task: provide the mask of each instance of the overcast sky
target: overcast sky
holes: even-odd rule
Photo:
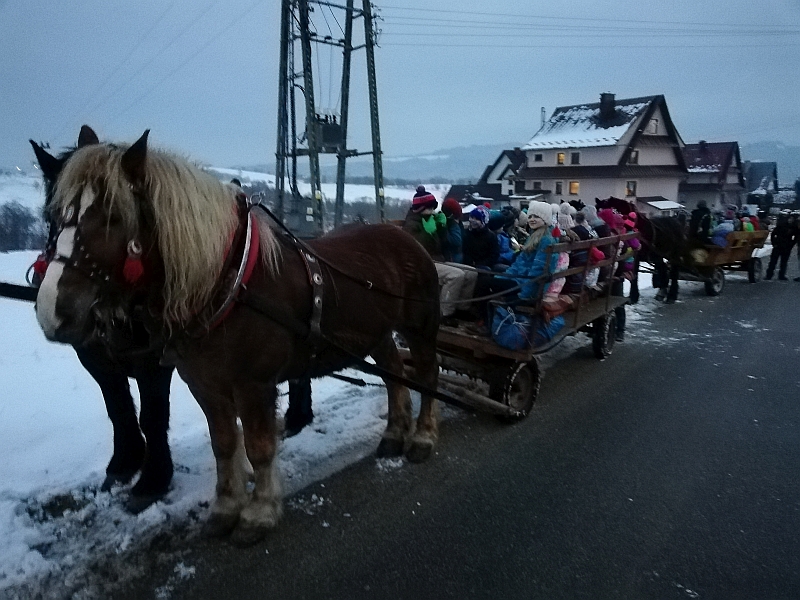
[[[376,60],[383,150],[387,156],[427,153],[447,147],[497,143],[523,144],[538,130],[542,106],[549,115],[556,106],[597,102],[601,92],[613,92],[619,99],[664,93],[675,124],[686,142],[735,140],[743,144],[771,139],[800,146],[800,0],[637,0],[526,2],[515,0],[390,0],[374,4],[382,18]],[[276,144],[280,0],[80,0],[0,0],[0,167],[29,166],[32,156],[28,138],[50,142],[55,149],[75,143],[80,124],[89,123],[103,139],[132,142],[149,127],[153,143],[218,167],[273,162]],[[350,148],[365,149],[369,146],[364,50],[354,54],[351,96]],[[322,46],[314,55],[317,107],[335,111],[338,104],[341,53]],[[310,18],[319,34],[342,38],[343,11],[318,6]]]

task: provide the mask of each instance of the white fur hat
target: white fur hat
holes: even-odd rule
[[[533,201],[529,204],[527,212],[528,216],[535,215],[544,220],[548,224],[551,222],[553,213],[549,203],[538,201]]]

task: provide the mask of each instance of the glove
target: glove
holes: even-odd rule
[[[434,214],[434,219],[437,225],[441,227],[445,226],[447,218],[445,214],[444,213],[440,211],[440,212]]]
[[[436,233],[437,227],[436,221],[434,216],[429,216],[427,217],[423,217],[421,221],[423,228],[425,232],[432,235]]]

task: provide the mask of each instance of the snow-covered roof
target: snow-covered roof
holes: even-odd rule
[[[651,201],[646,203],[660,210],[668,210],[679,209],[684,207],[683,205],[677,202],[668,200],[662,201]]]
[[[551,117],[530,140],[522,150],[608,146],[616,145],[637,119],[641,116],[656,97],[646,97],[626,100],[618,100],[614,102],[615,113],[612,119],[602,119],[600,103],[576,105],[556,108]]]

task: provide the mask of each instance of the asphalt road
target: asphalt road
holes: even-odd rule
[[[462,415],[443,424],[437,456],[425,464],[381,469],[374,459],[365,460],[287,500],[286,515],[279,528],[263,543],[244,551],[219,542],[199,541],[184,549],[177,572],[175,555],[116,598],[154,598],[184,599],[529,598],[668,598],[773,599],[800,597],[800,487],[796,471],[800,463],[800,283],[770,281],[752,285],[742,278],[730,279],[720,298],[708,298],[698,284],[684,285],[681,301],[630,323],[628,339],[605,362],[596,361],[588,344],[548,368],[537,404],[528,419],[510,427],[484,415]],[[794,255],[790,275],[798,275]]]

